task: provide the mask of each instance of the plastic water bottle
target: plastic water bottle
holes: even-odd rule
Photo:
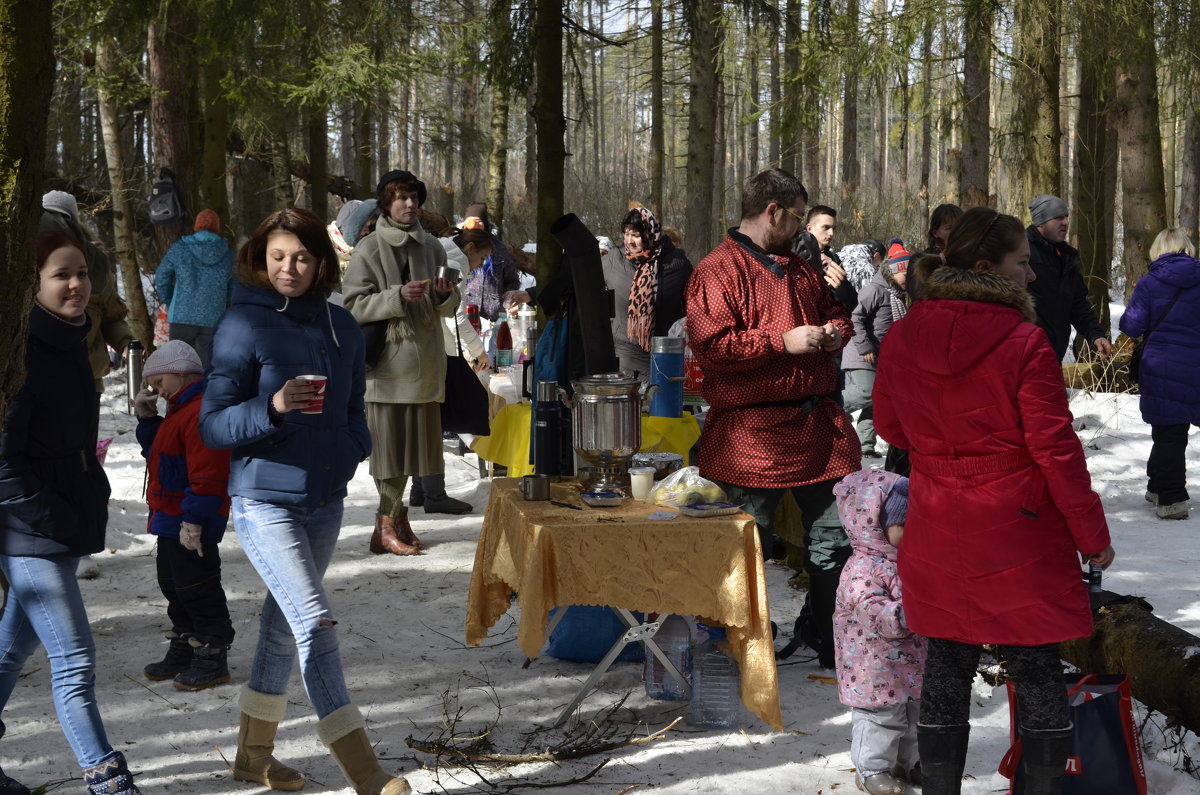
[[[693,695],[688,720],[692,727],[710,729],[733,729],[738,727],[741,708],[739,692],[739,675],[737,663],[729,654],[724,627],[710,627],[708,631],[708,638],[697,647],[693,661]]]
[[[670,615],[664,619],[654,640],[683,676],[690,681],[691,669],[691,632],[687,621],[678,615]],[[644,665],[643,676],[646,695],[654,700],[687,700],[686,692],[679,682],[667,672],[664,665],[647,649]]]

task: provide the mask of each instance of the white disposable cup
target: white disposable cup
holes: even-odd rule
[[[639,501],[644,501],[648,498],[654,482],[655,468],[651,467],[633,467],[628,470],[630,477],[632,498]]]
[[[310,403],[308,407],[301,409],[301,413],[306,414],[319,414],[323,413],[327,377],[326,375],[303,375],[297,376],[297,380],[317,383],[318,387],[317,397]]]

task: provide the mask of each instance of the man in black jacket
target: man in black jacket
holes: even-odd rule
[[[1044,193],[1029,202],[1032,224],[1026,231],[1030,246],[1030,265],[1037,278],[1026,287],[1035,298],[1038,325],[1045,331],[1059,360],[1063,360],[1069,341],[1071,327],[1094,346],[1101,359],[1106,359],[1112,354],[1112,346],[1088,301],[1088,292],[1079,269],[1079,252],[1066,243],[1068,228],[1068,207],[1061,198]]]

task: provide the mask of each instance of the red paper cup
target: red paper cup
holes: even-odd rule
[[[311,402],[307,408],[301,409],[301,412],[305,414],[319,414],[323,413],[324,401],[327,378],[325,375],[302,375],[297,377],[297,380],[312,382],[318,386],[317,397]]]

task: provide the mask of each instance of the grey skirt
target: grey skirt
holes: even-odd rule
[[[418,476],[439,474],[444,471],[440,404],[436,402],[417,404],[366,402],[366,415],[372,439],[372,451],[369,462],[369,471],[374,478],[384,480],[404,476]]]

